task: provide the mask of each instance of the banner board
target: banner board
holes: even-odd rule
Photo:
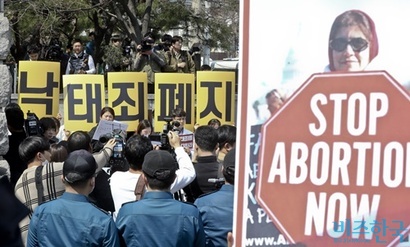
[[[19,87],[18,92],[18,103],[25,114],[29,111],[35,113],[40,118],[47,116],[48,117],[57,116],[59,109],[59,96],[60,74],[60,63],[39,61],[19,61],[18,83]]]
[[[194,74],[174,73],[155,73],[155,95],[154,102],[155,100],[154,117],[154,128],[155,132],[162,132],[165,122],[164,118],[169,117],[172,111],[176,108],[182,108],[186,113],[185,124],[184,128],[193,131],[194,123],[194,84]]]
[[[105,104],[104,75],[63,75],[64,95],[64,108],[65,130],[75,131],[77,130],[88,131],[92,129],[98,122],[100,118],[100,113]]]
[[[197,77],[196,118],[196,122],[200,125],[206,125],[210,119],[217,119],[221,121],[221,124],[226,124],[235,125],[235,73],[231,72],[197,71]]]
[[[144,119],[148,119],[148,103],[147,78],[146,73],[134,72],[111,72],[107,74],[108,98],[108,106],[110,106],[114,109],[115,115],[115,119],[129,125],[127,131],[135,131],[140,121]]]

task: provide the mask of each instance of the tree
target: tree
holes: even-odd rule
[[[7,1],[5,6],[6,14],[10,19],[11,25],[15,38],[15,46],[17,59],[22,59],[25,54],[25,49],[28,44],[38,44],[47,45],[54,38],[63,39],[71,41],[75,34],[85,27],[90,25],[89,21],[85,18],[88,10],[92,7],[87,0],[66,1],[44,0],[30,1]]]
[[[112,32],[119,31],[136,44],[141,43],[142,35],[150,31],[157,33],[164,33],[170,30],[183,29],[185,39],[192,39],[215,48],[227,50],[234,54],[237,50],[239,31],[239,0],[211,0],[207,1],[165,0],[87,0],[66,1],[46,0],[11,0],[6,2],[6,14],[11,21],[11,25],[15,35],[15,48],[19,54],[16,58],[21,59],[25,54],[24,48],[27,44],[34,43],[45,45],[53,38],[58,38],[64,43],[69,44],[74,37],[87,30],[95,30],[95,60],[100,63],[102,55],[102,46],[108,45]],[[195,9],[191,7],[190,2],[198,4]]]

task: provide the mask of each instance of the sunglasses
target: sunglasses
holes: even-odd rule
[[[368,41],[362,38],[353,38],[349,40],[348,40],[344,38],[337,38],[330,41],[330,47],[331,49],[336,51],[339,52],[345,51],[348,45],[350,45],[353,51],[356,52],[360,52],[365,50],[368,46]]]

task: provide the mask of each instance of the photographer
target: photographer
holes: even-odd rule
[[[162,54],[165,55],[166,52],[170,50],[172,40],[172,36],[168,34],[164,34],[161,38],[161,43],[154,47],[154,49],[158,51]]]
[[[126,71],[127,67],[132,63],[130,54],[131,50],[127,51],[127,49],[123,48],[122,44],[123,40],[121,35],[119,34],[113,34],[111,37],[110,45],[105,47],[104,49],[104,53],[103,60],[105,64],[105,72],[122,71]]]
[[[180,135],[181,134],[185,135],[189,134],[193,134],[193,132],[185,128],[184,128],[186,120],[186,113],[183,109],[178,107],[178,108],[173,109],[171,113],[173,123],[178,126],[177,127]],[[175,124],[178,123],[180,124]]]
[[[137,46],[137,53],[133,68],[133,70],[140,72],[146,72],[148,81],[148,92],[153,94],[154,89],[155,77],[155,73],[161,72],[162,67],[165,66],[165,59],[163,55],[158,51],[154,49],[154,45],[155,41],[152,37],[147,36],[142,40],[141,44]]]
[[[191,56],[188,51],[182,50],[182,45],[183,41],[182,37],[178,36],[174,36],[171,43],[171,46],[170,50],[166,52],[165,56],[166,62],[163,72],[189,73],[195,74],[195,64]]]
[[[129,170],[125,172],[118,171],[112,175],[110,180],[111,192],[114,201],[116,213],[114,213],[114,218],[117,215],[122,205],[127,202],[134,201],[136,197],[134,193],[137,182],[142,173],[142,165],[146,154],[153,149],[151,142],[147,137],[139,135],[134,135],[128,139],[125,148],[125,156],[130,166]],[[190,158],[181,145],[181,141],[179,137],[175,132],[169,131],[167,135],[169,142],[173,149],[176,155],[176,159],[179,168],[176,171],[176,178],[170,187],[171,193],[175,193],[189,184],[195,179],[195,170]]]

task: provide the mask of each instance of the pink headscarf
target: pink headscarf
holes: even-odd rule
[[[362,11],[358,10],[348,10],[336,17],[336,18],[332,25],[331,31],[329,37],[329,43],[334,37],[340,28],[351,25],[359,25],[357,26],[364,25],[367,29],[371,36],[371,40],[369,40],[369,50],[370,48],[369,57],[369,63],[377,56],[379,47],[378,46],[378,40],[374,22],[367,14]],[[328,50],[329,62],[329,66],[331,71],[335,71],[333,60],[333,51],[329,45]],[[345,23],[341,23],[346,21],[347,17],[349,22]],[[356,20],[358,18],[366,19],[364,20]],[[356,19],[352,19],[352,14],[356,18]],[[369,36],[365,33],[366,37]]]

